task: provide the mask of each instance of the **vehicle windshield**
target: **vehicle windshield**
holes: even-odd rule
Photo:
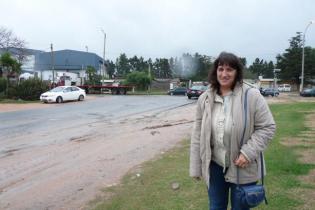
[[[66,88],[62,87],[57,87],[55,88],[50,90],[49,92],[61,92]]]
[[[192,86],[191,89],[196,90],[206,90],[207,88],[207,86]]]

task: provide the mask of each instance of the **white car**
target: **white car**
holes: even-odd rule
[[[85,90],[75,86],[59,86],[46,92],[42,94],[41,93],[40,100],[45,103],[52,102],[54,102],[61,103],[65,101],[71,101],[75,100],[82,101],[86,96]]]
[[[291,85],[287,84],[281,84],[278,86],[278,90],[281,92],[290,92],[291,90]]]

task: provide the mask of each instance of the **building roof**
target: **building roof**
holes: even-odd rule
[[[67,50],[53,51],[53,54],[50,52],[45,52],[37,54],[35,58],[35,70],[45,70],[52,69],[52,55],[53,55],[53,59],[54,69],[57,70],[77,70],[86,69],[87,66],[91,66],[98,70],[99,66],[103,64],[103,60],[101,57],[94,53],[79,51],[65,49]]]

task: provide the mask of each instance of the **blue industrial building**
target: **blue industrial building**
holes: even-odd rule
[[[86,52],[71,50],[62,50],[58,51],[48,52],[37,53],[35,56],[34,71],[39,72],[53,69],[57,71],[77,72],[82,70],[86,70],[86,66],[91,66],[95,68],[95,70],[99,72],[103,64],[103,59],[99,56],[94,53]]]

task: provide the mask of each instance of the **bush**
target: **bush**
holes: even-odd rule
[[[146,90],[150,84],[151,83],[151,79],[150,78],[147,74],[148,73],[135,71],[133,72],[128,74],[126,80],[126,84],[130,84],[135,85],[141,90]]]
[[[5,94],[5,92],[0,92],[0,100],[2,100],[7,98]]]
[[[7,98],[10,99],[18,99],[18,95],[17,88],[16,86],[9,86],[7,92]]]
[[[48,84],[36,78],[32,78],[21,82],[17,87],[17,89],[16,96],[21,99],[26,100],[38,100],[41,94],[41,93],[46,92],[49,88]]]
[[[5,91],[7,87],[7,79],[5,78],[0,78],[0,93],[5,92]]]

